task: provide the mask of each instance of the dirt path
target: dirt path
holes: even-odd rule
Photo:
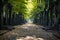
[[[35,25],[35,24],[24,24],[24,25],[18,25],[18,26],[16,26],[16,29],[13,30],[8,32],[9,32],[1,36],[0,36],[0,40],[33,40],[31,38],[33,38],[34,40],[39,40],[38,38],[42,39],[42,40],[60,40],[55,37],[55,36],[53,36],[53,33],[50,32],[48,32],[42,29],[44,27],[39,25]],[[21,39],[22,38],[22,39]],[[30,38],[30,39],[29,39]]]

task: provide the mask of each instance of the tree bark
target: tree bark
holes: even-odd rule
[[[3,4],[2,0],[0,0],[0,25],[2,28],[3,24]]]

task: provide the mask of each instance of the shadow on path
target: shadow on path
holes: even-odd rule
[[[43,38],[45,40],[60,40],[58,39],[54,36],[52,32],[49,32],[42,29],[43,28],[45,27],[39,25],[33,24],[27,24],[29,23],[21,25],[16,26],[14,30],[10,31],[9,32],[5,34],[0,36],[0,40],[14,40],[21,39],[23,36],[23,40],[25,37],[26,39],[28,35],[29,38],[31,36],[32,38],[32,35],[34,39],[34,37],[39,38]]]

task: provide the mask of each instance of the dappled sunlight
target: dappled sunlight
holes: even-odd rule
[[[28,3],[24,5],[26,5],[26,10],[27,8],[25,18],[26,20],[30,19],[32,13],[31,13],[35,6],[33,5],[32,0],[27,0],[29,1],[25,1]]]
[[[33,0],[28,0],[28,2],[31,2]]]
[[[8,40],[8,39],[13,40],[46,40],[44,39],[49,40],[51,39],[52,40],[52,38],[55,39],[55,38],[52,33],[46,31],[41,28],[43,27],[35,24],[31,24],[27,23],[26,24],[20,25],[17,26],[14,30],[10,31],[3,36],[1,38],[0,36],[1,40],[4,39]],[[7,38],[7,39],[6,39],[6,38]]]
[[[0,0],[0,9],[1,7],[0,12],[0,40],[60,40],[60,15],[59,17],[60,13],[60,1],[58,0],[53,1],[55,0]]]
[[[19,39],[15,39],[18,40],[44,40],[44,38],[38,38],[35,36],[25,36],[27,37],[23,37]]]

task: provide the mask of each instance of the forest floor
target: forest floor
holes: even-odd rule
[[[18,25],[18,26],[15,26],[15,29],[11,30],[2,35],[0,35],[0,40],[60,40],[60,39],[59,39],[55,37],[52,32],[44,30],[42,28],[44,28],[43,26],[37,25],[36,24],[29,24],[27,23],[28,24]],[[0,31],[5,32],[5,31],[1,30]],[[7,31],[7,30],[6,31]]]

